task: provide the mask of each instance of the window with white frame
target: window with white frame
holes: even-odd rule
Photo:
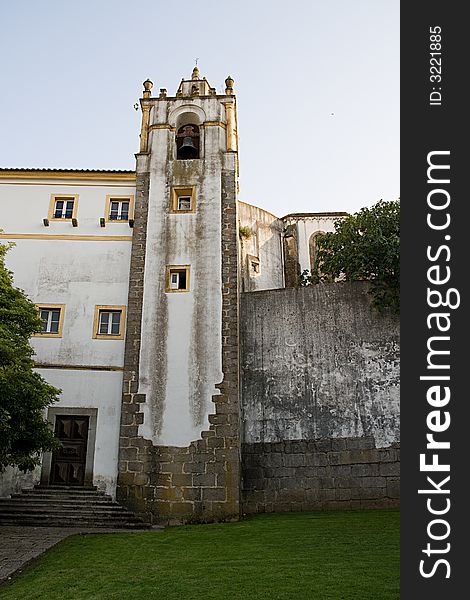
[[[47,337],[61,337],[65,305],[61,304],[53,304],[51,305],[36,305],[37,307],[42,324],[41,331],[35,335]]]
[[[60,198],[56,197],[55,202],[53,216],[54,219],[72,219],[74,212],[75,198],[65,198],[67,197]]]
[[[196,209],[196,189],[195,185],[190,187],[172,187],[170,197],[170,212],[175,213],[194,213]]]
[[[108,217],[110,221],[128,221],[129,219],[130,199],[120,199],[110,198],[109,207],[109,213]]]
[[[94,329],[93,338],[112,339],[122,339],[124,332],[124,323],[125,307],[115,306],[96,306],[95,310]]]
[[[166,283],[166,292],[178,292],[189,291],[189,266],[167,266]]]
[[[106,195],[105,214],[105,221],[113,223],[124,222],[129,222],[133,220],[134,202],[134,196],[132,195],[119,196],[113,195]]]
[[[79,194],[51,194],[48,215],[47,220],[58,221],[72,221],[72,223],[76,222],[78,206]]]
[[[60,313],[60,309],[52,309],[44,308],[40,310],[40,314],[42,321],[42,333],[59,333]]]
[[[101,335],[120,335],[121,319],[121,311],[100,311],[99,320],[99,329],[98,333]]]

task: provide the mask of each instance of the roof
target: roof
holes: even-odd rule
[[[135,179],[135,171],[131,170],[115,170],[93,169],[68,169],[46,168],[0,168],[0,178],[23,178],[32,179],[36,178],[59,179],[68,179],[72,178],[79,179],[96,179],[127,180]]]
[[[310,218],[327,217],[340,217],[349,216],[349,213],[345,212],[313,212],[311,213],[291,213],[284,216],[281,220],[292,219]]]

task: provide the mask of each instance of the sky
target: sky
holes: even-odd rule
[[[254,204],[280,216],[294,212],[355,211],[380,201],[399,198],[399,0],[240,0],[228,3],[218,0],[179,1],[143,0],[59,0],[0,2],[0,53],[2,57],[0,105],[0,167],[107,169],[134,169],[138,147],[141,115],[133,107],[142,95],[142,82],[149,77],[154,83],[154,95],[163,87],[173,96],[182,77],[189,79],[197,57],[200,72],[220,94],[225,88],[224,79],[233,76],[238,109],[240,180],[240,200]]]

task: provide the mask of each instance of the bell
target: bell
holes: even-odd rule
[[[178,158],[183,159],[190,159],[198,157],[198,151],[193,142],[192,137],[188,136],[184,136],[182,144],[178,151]]]

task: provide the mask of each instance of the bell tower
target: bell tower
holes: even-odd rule
[[[226,79],[225,94],[219,96],[195,66],[190,79],[182,79],[175,96],[168,96],[166,88],[160,89],[158,97],[152,96],[153,83],[146,79],[141,101],[142,115],[139,152],[136,156],[136,200],[129,288],[122,411],[118,496],[121,501],[154,521],[175,520],[209,520],[238,517],[240,458],[238,380],[238,251],[237,187],[238,172],[236,106],[232,77]]]

